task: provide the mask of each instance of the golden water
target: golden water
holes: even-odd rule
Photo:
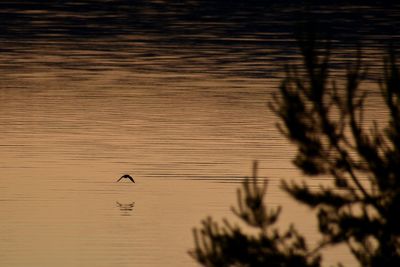
[[[3,51],[0,55],[0,266],[66,266],[197,266],[186,252],[194,246],[190,230],[207,215],[232,218],[229,207],[236,202],[235,191],[243,177],[250,174],[252,160],[259,160],[260,176],[270,178],[268,200],[272,206],[283,205],[282,229],[292,221],[311,241],[316,239],[314,214],[290,200],[279,188],[280,180],[301,177],[290,162],[296,150],[275,128],[276,119],[266,104],[277,89],[283,62],[297,57],[289,32],[272,28],[269,32],[256,29],[239,30],[234,18],[223,23],[217,19],[201,24],[178,20],[170,27],[177,32],[166,33],[142,26],[129,25],[126,30],[98,36],[89,30],[92,35],[53,31],[64,26],[52,24],[52,13],[65,16],[66,29],[72,14],[50,10],[11,9],[6,12],[32,16],[31,26],[13,24],[1,38]],[[353,262],[343,248],[326,253],[326,262]],[[115,181],[126,172],[135,177],[136,184]],[[280,23],[273,11],[263,19],[272,25]],[[252,17],[245,12],[236,15],[243,23]],[[228,27],[236,27],[237,35],[231,35]],[[153,14],[151,9],[144,9],[143,14]],[[194,31],[185,33],[185,27]],[[375,51],[372,44],[369,51]]]

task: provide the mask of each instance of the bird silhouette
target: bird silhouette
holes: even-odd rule
[[[126,174],[122,176],[116,181],[118,182],[122,179],[126,178],[133,182],[134,183],[136,182],[132,179],[134,178],[132,177],[128,174]]]

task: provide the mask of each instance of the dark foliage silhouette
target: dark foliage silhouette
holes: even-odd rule
[[[320,258],[318,254],[310,251],[307,246],[304,237],[299,234],[293,226],[284,232],[280,232],[275,226],[282,208],[273,209],[265,207],[264,198],[268,184],[265,180],[260,183],[256,173],[257,169],[257,165],[255,161],[253,168],[253,177],[245,179],[243,183],[242,188],[237,190],[238,202],[238,206],[232,208],[233,213],[245,223],[249,227],[256,229],[256,234],[252,235],[246,233],[237,225],[233,226],[226,219],[221,226],[209,217],[202,222],[202,229],[198,230],[194,228],[195,247],[190,253],[196,260],[205,266],[269,266],[296,267],[309,266],[315,267],[319,266]]]
[[[346,73],[346,81],[341,88],[330,76],[329,60],[331,53],[328,41],[318,41],[314,34],[310,32],[299,37],[299,44],[304,60],[303,75],[293,67],[288,67],[286,78],[282,81],[279,94],[276,98],[272,108],[282,121],[281,130],[286,137],[297,145],[298,151],[294,162],[296,166],[309,176],[323,175],[332,177],[334,182],[332,186],[313,191],[305,184],[283,183],[283,189],[297,200],[317,210],[320,231],[323,236],[323,244],[345,243],[362,266],[400,266],[400,231],[398,226],[400,205],[400,75],[394,50],[390,49],[383,67],[382,79],[379,84],[383,98],[382,108],[387,108],[387,118],[379,122],[368,120],[365,107],[368,94],[362,83],[368,77],[368,73],[362,61],[362,56],[359,48],[355,62],[348,66]]]
[[[360,48],[353,62],[347,66],[345,82],[338,82],[332,79],[330,66],[331,50],[329,41],[319,40],[313,32],[308,32],[298,36],[298,44],[303,57],[303,67],[288,66],[279,90],[270,106],[280,119],[279,130],[298,148],[294,163],[307,176],[322,176],[333,183],[313,189],[305,183],[283,181],[282,188],[298,201],[307,205],[316,211],[321,239],[319,244],[312,255],[307,249],[304,239],[291,228],[288,232],[292,235],[265,234],[276,221],[279,212],[268,212],[262,201],[265,191],[259,188],[251,192],[247,188],[257,185],[255,179],[251,181],[247,180],[243,186],[244,199],[239,192],[239,201],[245,201],[236,214],[248,224],[258,227],[261,233],[258,238],[244,233],[238,228],[232,228],[227,221],[221,230],[211,219],[204,220],[200,239],[195,231],[196,248],[191,252],[195,259],[206,266],[291,266],[293,257],[301,258],[300,263],[292,266],[319,266],[319,258],[315,255],[328,246],[339,244],[346,244],[361,266],[400,266],[400,228],[397,224],[400,220],[400,75],[394,49],[389,49],[382,68],[382,78],[379,84],[383,102],[379,104],[386,109],[387,116],[378,122],[370,120],[366,110],[368,95],[368,89],[361,83],[369,77],[363,62]],[[294,243],[286,244],[286,235],[295,239]],[[259,205],[251,206],[258,197]],[[285,243],[284,249],[275,245]]]

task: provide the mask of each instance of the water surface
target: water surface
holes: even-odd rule
[[[293,221],[313,241],[316,237],[312,212],[298,206],[279,190],[279,180],[303,177],[290,163],[296,149],[275,129],[276,119],[266,104],[277,89],[282,73],[282,64],[299,60],[292,35],[296,21],[303,18],[302,6],[291,4],[223,4],[212,5],[193,1],[183,4],[172,2],[168,5],[161,1],[139,1],[134,5],[128,1],[100,1],[96,4],[84,1],[50,1],[37,5],[19,1],[3,1],[0,7],[6,22],[2,25],[0,63],[0,123],[1,127],[0,148],[0,266],[197,266],[186,253],[193,245],[191,230],[207,215],[232,218],[229,207],[236,201],[235,190],[244,177],[250,174],[252,160],[259,160],[260,176],[270,178],[268,200],[272,206],[283,205],[282,227]],[[339,7],[325,6],[317,7],[316,15],[328,25],[338,49],[334,56],[335,68],[341,70],[359,41],[366,46],[367,61],[380,65],[382,39],[398,40],[395,9],[364,5]],[[325,254],[326,262],[354,262],[345,250],[337,249]],[[114,183],[125,172],[135,176],[136,183]],[[373,104],[370,109],[379,118],[383,111]],[[376,68],[370,71],[377,75]]]

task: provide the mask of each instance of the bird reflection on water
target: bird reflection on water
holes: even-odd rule
[[[117,206],[121,212],[121,216],[128,216],[132,215],[130,213],[132,212],[135,205],[135,202],[127,203],[121,203],[117,201],[116,202]]]
[[[121,212],[121,216],[130,216],[131,211],[132,212],[135,205],[135,202],[125,203],[121,203],[117,201],[116,202],[117,206]],[[123,174],[117,181],[117,182],[121,181],[123,179],[128,179],[132,182],[135,183],[133,177],[128,174]]]

